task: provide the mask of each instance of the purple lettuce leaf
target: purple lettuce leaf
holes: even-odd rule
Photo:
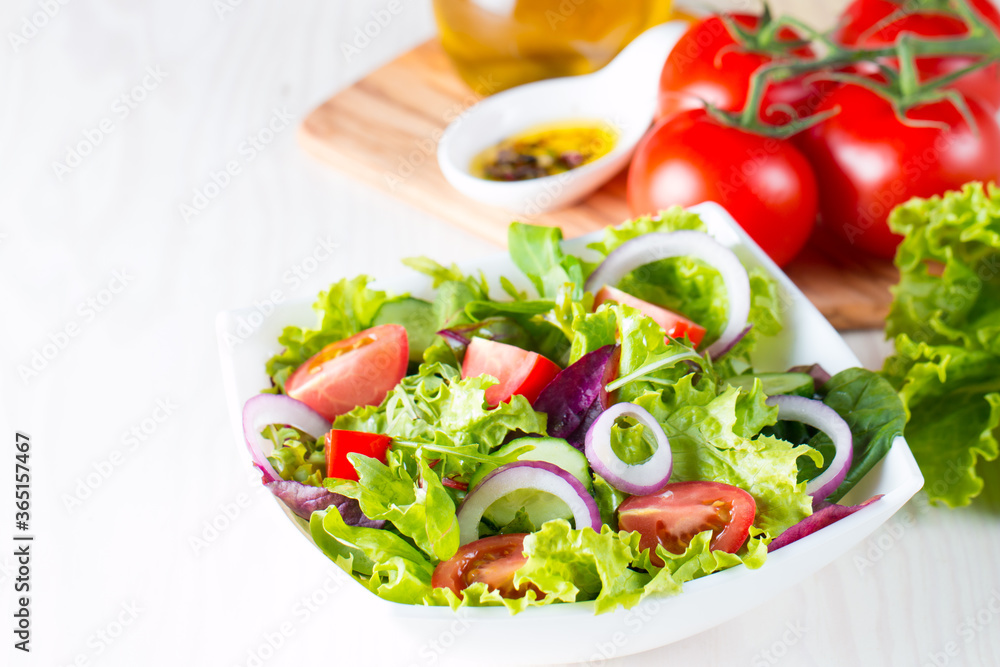
[[[596,402],[600,411],[604,409],[606,401],[606,394],[604,388],[608,381],[609,371],[617,372],[617,346],[607,345],[585,355],[562,371],[543,389],[533,406],[536,411],[548,414],[547,430],[549,435],[559,438],[568,438],[577,431]]]
[[[333,505],[337,507],[346,525],[376,528],[384,528],[385,520],[369,520],[361,510],[357,500],[338,494],[332,493],[324,488],[308,485],[295,481],[278,480],[264,485],[297,515],[307,521],[314,511],[326,509]]]

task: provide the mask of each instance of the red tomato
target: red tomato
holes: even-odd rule
[[[498,379],[499,383],[486,390],[486,401],[491,408],[509,400],[514,395],[522,395],[532,403],[537,399],[541,391],[561,370],[559,366],[541,355],[510,345],[482,338],[474,337],[466,350],[462,368],[462,378],[475,377],[486,374]]]
[[[654,127],[639,143],[628,172],[627,196],[632,215],[654,214],[673,205],[688,206],[707,201],[715,201],[722,205],[777,264],[786,265],[804,246],[813,228],[817,212],[817,187],[813,172],[804,156],[789,142],[760,136],[740,129],[725,126],[713,119],[702,109],[687,111]]]
[[[386,435],[346,430],[331,430],[325,436],[325,450],[327,465],[326,477],[358,481],[358,474],[353,465],[347,458],[347,454],[354,453],[362,454],[386,463],[386,452],[391,442],[391,438]]]
[[[594,310],[607,301],[627,305],[636,309],[652,319],[660,325],[670,337],[681,339],[686,335],[694,346],[699,345],[707,330],[692,321],[670,310],[645,301],[613,287],[603,286],[595,296]]]
[[[662,70],[659,87],[660,95],[657,119],[669,118],[686,109],[702,107],[705,101],[725,111],[740,111],[746,103],[751,75],[761,67],[782,58],[815,58],[810,48],[792,44],[801,38],[788,27],[779,31],[777,42],[764,50],[756,51],[753,46],[744,47],[738,44],[721,18],[710,16],[694,25],[682,36],[669,55]],[[764,93],[760,119],[779,126],[793,119],[787,112],[775,109],[769,112],[768,108],[775,104],[789,105],[802,117],[809,115],[811,111],[836,84],[827,81],[807,82],[807,74],[768,85]],[[730,17],[740,26],[756,34],[760,23],[759,16],[736,14]]]
[[[967,27],[963,19],[943,8],[920,9],[888,0],[856,0],[844,11],[833,38],[848,46],[877,48],[892,45],[902,33],[908,33],[923,37],[961,37],[967,33]],[[950,86],[968,96],[977,98],[995,112],[1000,108],[1000,65],[995,63],[963,76]],[[925,81],[945,75],[973,64],[978,58],[965,56],[927,57],[916,58],[919,81]],[[978,12],[983,23],[1000,32],[1000,11],[988,0],[971,0],[971,7]],[[862,72],[871,73],[879,70],[874,64],[856,67]],[[897,59],[887,59],[886,63],[898,68]]]
[[[951,102],[943,101],[920,105],[906,113],[912,123],[906,125],[898,118],[890,102],[864,87],[849,84],[832,93],[818,111],[840,107],[840,113],[800,134],[795,140],[807,156],[816,174],[819,191],[822,223],[837,235],[864,250],[886,258],[892,258],[901,237],[892,233],[885,222],[894,207],[914,197],[928,197],[958,188],[968,181],[993,181],[1000,178],[1000,127],[994,117],[975,100],[968,99],[968,106],[978,127],[978,137]],[[923,122],[925,126],[914,126],[912,122]]]
[[[462,598],[461,591],[473,583],[482,582],[486,583],[490,590],[497,590],[504,598],[522,598],[529,590],[535,590],[540,600],[543,596],[534,585],[528,584],[516,589],[513,585],[514,573],[528,561],[523,552],[523,544],[526,534],[508,534],[484,538],[462,546],[452,558],[437,565],[432,576],[432,586],[436,588],[449,588]]]
[[[286,381],[285,390],[288,395],[307,404],[330,421],[358,406],[378,405],[405,375],[408,362],[408,341],[405,327],[394,324],[386,324],[367,329],[347,339],[330,344],[301,365]]]
[[[736,553],[747,539],[756,511],[756,505],[752,496],[740,488],[717,482],[691,481],[667,484],[658,494],[628,497],[619,507],[619,529],[629,531],[637,531],[641,534],[640,549],[651,549],[651,561],[660,567],[664,563],[655,553],[655,545],[660,544],[670,553],[682,554],[694,536],[706,530],[713,530],[710,549]]]

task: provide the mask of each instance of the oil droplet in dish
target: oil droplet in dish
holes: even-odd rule
[[[590,163],[611,152],[618,139],[618,131],[604,121],[582,120],[539,125],[508,138],[484,150],[474,157],[470,166],[470,173],[479,178],[496,181],[521,181],[559,174]]]

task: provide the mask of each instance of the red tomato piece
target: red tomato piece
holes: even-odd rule
[[[660,544],[670,553],[683,554],[693,537],[709,528],[714,533],[709,548],[736,554],[746,540],[756,512],[756,504],[752,496],[740,488],[718,482],[690,481],[668,484],[658,493],[646,496],[634,496],[625,500],[619,507],[619,529],[629,531],[638,531],[641,536],[639,548],[651,550],[651,562],[662,567],[663,560],[655,555],[655,545]]]
[[[462,368],[462,378],[475,377],[486,374],[496,378],[500,381],[486,390],[486,401],[491,408],[510,400],[513,395],[523,395],[529,402],[534,403],[541,391],[561,370],[558,365],[541,355],[518,347],[482,338],[474,337],[466,350]]]
[[[299,367],[286,381],[285,390],[288,395],[307,404],[330,421],[358,406],[378,405],[406,374],[409,353],[407,334],[404,327],[396,324],[386,324],[367,329],[347,339],[329,344]]]
[[[790,59],[812,59],[816,56],[811,49],[798,43],[801,37],[788,27],[780,30],[775,41],[763,52],[739,45],[720,16],[710,16],[694,25],[682,36],[669,55],[660,75],[658,119],[670,118],[687,109],[700,108],[707,102],[725,111],[739,111],[745,106],[751,77],[756,70],[777,60]],[[761,121],[780,126],[793,119],[785,110],[768,110],[774,104],[791,106],[799,117],[808,116],[835,83],[828,81],[813,81],[806,74],[777,82],[768,83],[764,93],[760,116]],[[742,28],[756,34],[761,23],[758,15],[734,14],[729,17]]]
[[[875,48],[893,45],[902,34],[909,33],[920,37],[943,38],[964,36],[968,30],[964,19],[943,6],[925,8],[888,0],[856,0],[844,10],[834,36],[835,40],[847,46]],[[949,86],[968,97],[976,98],[993,111],[1000,109],[1000,65],[994,63],[963,76]],[[946,75],[974,64],[978,59],[972,56],[946,55],[915,58],[918,79],[923,82]],[[1000,31],[1000,11],[988,0],[970,0],[971,8],[978,13],[981,22],[996,31]],[[879,71],[874,62],[854,68],[864,73],[873,73]],[[898,69],[898,59],[888,57],[883,63]]]
[[[325,437],[325,450],[327,465],[326,477],[358,481],[358,474],[353,465],[347,458],[347,454],[358,453],[386,463],[386,452],[391,442],[391,438],[387,435],[345,430],[330,430]]]
[[[544,597],[535,586],[528,584],[515,589],[513,585],[514,573],[528,561],[523,552],[523,544],[526,534],[508,534],[484,538],[462,546],[452,558],[437,565],[432,576],[432,586],[436,588],[450,588],[457,596],[462,597],[462,591],[473,583],[484,582],[490,590],[498,590],[503,597],[513,599],[522,597],[530,590],[535,590],[539,600]]]
[[[632,215],[655,214],[674,205],[689,206],[706,201],[714,201],[721,204],[778,265],[785,265],[802,249],[812,231],[817,215],[817,183],[807,159],[790,142],[761,136],[716,122],[703,109],[689,110],[656,126],[639,142],[628,173],[627,196]]]
[[[690,320],[668,309],[648,302],[613,287],[603,286],[595,296],[594,310],[604,303],[609,301],[629,306],[638,310],[659,324],[671,338],[681,339],[686,335],[695,347],[700,343],[706,332],[704,328]]]
[[[976,99],[966,99],[977,128],[978,136],[950,101],[939,101],[916,106],[907,112],[908,123],[901,121],[890,102],[861,85],[846,84],[829,95],[818,111],[839,108],[840,113],[799,134],[796,141],[813,166],[818,184],[822,224],[845,241],[875,255],[891,259],[902,237],[891,232],[886,222],[892,209],[913,197],[929,197],[958,189],[969,181],[995,181],[1000,179],[1000,124]]]

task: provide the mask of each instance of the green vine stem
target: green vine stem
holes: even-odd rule
[[[816,79],[848,81],[867,87],[891,101],[900,114],[917,105],[939,100],[950,100],[970,124],[972,115],[963,99],[944,88],[965,74],[1000,60],[1000,36],[986,26],[985,21],[966,0],[948,0],[947,7],[965,21],[968,29],[964,37],[931,38],[905,33],[891,46],[875,48],[856,48],[839,45],[832,39],[832,33],[823,33],[792,17],[771,18],[770,12],[766,8],[757,35],[752,35],[727,18],[726,24],[734,38],[745,48],[771,54],[780,46],[786,59],[777,60],[758,69],[751,78],[746,103],[739,113],[724,112],[709,106],[709,112],[722,122],[762,135],[785,138],[820,122],[834,113],[826,112],[794,120],[783,126],[770,125],[760,121],[764,94],[769,84],[802,75],[814,74]],[[920,82],[916,64],[918,58],[944,55],[976,57],[978,62],[945,76]],[[861,62],[877,62],[894,58],[900,63],[898,73],[882,65],[886,83],[882,84],[864,77],[847,75],[833,71]],[[822,48],[823,56],[814,60],[793,60],[787,58],[788,51],[809,44]],[[777,35],[785,27],[807,37],[803,42],[778,42]]]

